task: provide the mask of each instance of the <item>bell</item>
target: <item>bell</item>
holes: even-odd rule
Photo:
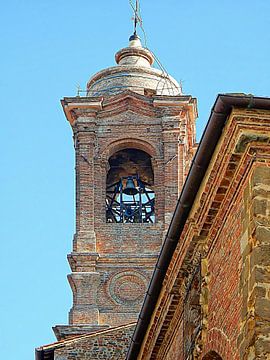
[[[135,195],[139,192],[138,191],[135,186],[133,179],[130,177],[127,179],[126,186],[123,191],[124,194],[129,195]]]

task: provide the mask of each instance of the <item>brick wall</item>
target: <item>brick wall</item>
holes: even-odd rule
[[[269,336],[270,330],[270,293],[269,289],[270,279],[270,215],[270,167],[260,164],[254,170],[253,175],[249,183],[249,187],[245,194],[245,203],[246,221],[244,222],[245,228],[245,235],[243,243],[243,257],[244,265],[241,285],[244,304],[242,316],[242,331],[239,340],[239,345],[242,359],[268,359],[270,356],[270,340]]]
[[[254,302],[255,314],[255,339],[254,350],[256,358],[261,359],[265,359],[270,358],[270,271],[270,168],[268,163],[268,167],[264,166],[259,167],[254,171],[254,175],[252,181],[253,210],[254,212],[254,230],[252,234],[255,241],[253,254],[250,259],[251,263],[250,274],[251,272],[250,286],[253,287],[251,294],[251,298]]]
[[[167,271],[162,290],[155,309],[138,359],[149,360],[170,360],[174,357],[180,360],[186,359],[183,353],[185,348],[191,349],[189,355],[198,360],[214,359],[237,360],[270,359],[269,335],[270,331],[270,269],[270,196],[269,129],[270,111],[256,110],[234,109],[227,123],[187,220]],[[190,312],[190,318],[185,318],[188,295],[193,292],[200,294],[200,329],[197,333],[197,318]],[[197,264],[201,264],[201,283],[200,290],[191,286]],[[191,328],[193,337],[188,338],[187,335]],[[184,346],[191,343],[191,347]]]
[[[242,223],[243,205],[242,194],[239,194],[236,204],[232,207],[230,212],[226,214],[226,220],[221,229],[219,235],[208,256],[208,271],[210,280],[208,286],[209,291],[207,325],[207,340],[203,347],[203,354],[213,350],[221,355],[223,359],[239,359],[239,351],[237,342],[240,332],[241,314],[243,306],[243,300],[240,294],[240,280],[242,265],[242,259],[240,245],[240,240],[243,235]]]
[[[69,318],[70,325],[88,324],[117,326],[136,320],[163,241],[164,234],[169,225],[183,180],[184,174],[189,165],[191,159],[186,160],[186,152],[195,145],[194,123],[196,116],[196,102],[189,96],[178,97],[169,96],[156,99],[152,97],[128,92],[102,98],[64,98],[66,114],[73,127],[76,157],[76,233],[74,237],[73,250],[68,257],[72,271],[69,280],[73,293],[73,304]],[[150,156],[154,176],[155,206],[155,223],[139,224],[106,223],[106,183],[110,157],[119,151],[132,148],[143,151]],[[179,145],[181,127],[181,147]],[[97,108],[98,99],[101,105]],[[58,334],[62,333],[58,326]],[[75,102],[76,106],[71,105]]]
[[[175,360],[182,359],[183,357],[183,322],[182,320],[179,324],[179,325],[172,341],[164,358],[164,360]]]
[[[134,331],[135,325],[129,325],[124,327],[105,331],[92,335],[69,341],[63,342],[61,346],[54,351],[54,360],[89,360],[93,359],[108,360],[114,359],[115,360],[124,360],[127,352],[131,337]]]

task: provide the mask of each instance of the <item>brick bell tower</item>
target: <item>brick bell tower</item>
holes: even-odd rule
[[[86,97],[66,97],[61,101],[66,117],[73,129],[76,160],[76,230],[73,243],[73,251],[67,256],[72,271],[68,278],[73,294],[73,305],[69,314],[69,325],[60,325],[53,327],[58,340],[81,334],[136,321],[146,291],[161,247],[164,234],[170,222],[183,182],[188,170],[195,149],[195,120],[197,116],[196,100],[188,95],[183,95],[177,82],[166,73],[153,67],[154,55],[147,49],[142,47],[139,37],[135,34],[130,38],[129,46],[117,52],[115,56],[117,66],[100,71],[88,81]]]

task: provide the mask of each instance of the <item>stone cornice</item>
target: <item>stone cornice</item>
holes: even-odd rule
[[[140,115],[152,117],[161,117],[165,115],[177,116],[178,115],[182,116],[185,112],[189,113],[193,120],[197,117],[197,101],[189,95],[175,96],[146,96],[135,93],[131,91],[125,91],[125,92],[115,95],[107,97],[66,97],[60,100],[67,119],[70,123],[72,127],[79,117],[96,118],[103,118],[117,115],[127,111],[131,111]]]

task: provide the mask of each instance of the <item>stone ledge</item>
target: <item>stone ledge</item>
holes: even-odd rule
[[[53,329],[54,333],[58,341],[65,339],[69,339],[73,337],[82,335],[89,334],[108,329],[111,327],[108,325],[57,325],[53,327]]]

